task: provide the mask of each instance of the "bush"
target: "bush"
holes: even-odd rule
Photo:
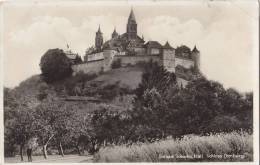
[[[67,57],[65,53],[60,49],[50,49],[41,57],[40,66],[44,80],[47,82],[52,82],[63,79],[69,76],[71,76],[72,73],[71,62]]]
[[[113,61],[111,66],[113,70],[114,69],[122,67],[121,66],[121,59],[116,59],[118,60]]]

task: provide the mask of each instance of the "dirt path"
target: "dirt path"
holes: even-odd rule
[[[44,159],[43,156],[33,156],[33,163],[43,163],[41,162],[48,163],[76,163],[87,162],[91,162],[93,161],[93,157],[91,156],[86,156],[70,155],[66,155],[63,157],[62,157],[58,155],[52,155],[48,156],[48,159]],[[5,158],[5,162],[7,163],[27,163],[27,157],[24,157],[24,160],[26,161],[21,162],[19,156],[15,156],[17,157],[7,158]]]

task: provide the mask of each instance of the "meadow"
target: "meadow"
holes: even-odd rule
[[[172,138],[152,143],[142,143],[136,144],[129,146],[123,145],[117,146],[113,146],[101,148],[99,152],[94,155],[94,161],[97,162],[177,162],[200,161],[204,162],[207,161],[221,162],[226,161],[253,161],[253,139],[252,135],[246,132],[238,131],[239,132],[223,133],[211,134],[206,136],[192,135],[186,135],[179,139],[174,139]]]

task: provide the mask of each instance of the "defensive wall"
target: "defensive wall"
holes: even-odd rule
[[[188,69],[191,67],[194,67],[194,61],[192,61],[192,60],[179,57],[175,57],[175,66],[179,65],[184,67]]]
[[[75,75],[77,73],[82,72],[86,74],[89,73],[87,74],[92,73],[98,73],[102,71],[103,70],[104,60],[100,59],[102,60],[98,60],[87,62],[85,62],[80,64],[74,65],[72,66],[73,74]]]
[[[114,61],[118,60],[119,58],[121,61],[121,65],[123,66],[127,66],[129,64],[133,65],[138,63],[139,62],[149,62],[151,60],[155,62],[156,62],[160,63],[161,57],[158,55],[134,55],[136,56],[130,55],[126,55],[124,56],[114,56]]]
[[[160,55],[118,55],[117,56],[116,51],[111,50],[109,51],[105,51],[104,54],[104,59],[100,59],[86,62],[72,66],[73,71],[73,75],[79,72],[88,73],[98,73],[102,71],[107,71],[111,69],[111,66],[112,62],[120,59],[121,63],[122,66],[133,65],[137,64],[139,62],[148,62],[151,60],[155,62],[157,62],[161,65],[166,65],[163,67],[165,67],[169,70],[175,71],[175,66],[180,65],[186,68],[189,68],[194,66],[194,61],[188,59],[177,57],[172,61],[167,60],[169,59],[164,60],[164,63],[162,60],[162,56]],[[172,67],[168,65],[173,65],[173,67]]]

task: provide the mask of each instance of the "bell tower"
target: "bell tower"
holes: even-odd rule
[[[101,50],[103,43],[103,34],[100,29],[100,24],[98,30],[96,33],[95,42],[95,46],[98,51],[102,51]]]
[[[133,10],[132,8],[130,14],[128,18],[127,29],[127,35],[129,40],[136,39],[137,35],[137,25],[135,17]]]

